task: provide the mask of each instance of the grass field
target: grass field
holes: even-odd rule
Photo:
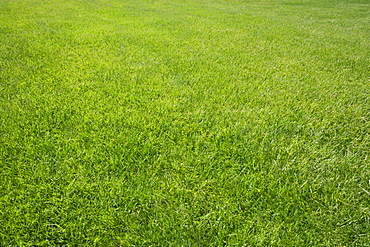
[[[66,0],[1,0],[0,9],[0,246],[354,246],[370,246],[370,2],[365,0]]]

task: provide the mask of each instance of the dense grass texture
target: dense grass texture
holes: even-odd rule
[[[370,130],[370,2],[365,0],[53,0],[1,0],[0,8],[0,246],[341,246],[370,246],[370,173],[369,166]]]

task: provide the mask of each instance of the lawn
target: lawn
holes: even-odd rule
[[[56,0],[1,0],[0,5],[0,246],[348,246],[370,246],[370,2],[365,0]]]

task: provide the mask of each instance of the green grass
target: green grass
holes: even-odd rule
[[[74,0],[1,0],[0,8],[0,246],[316,246],[370,246],[370,172],[369,165],[370,137],[370,2],[366,0],[268,0],[260,1],[238,0],[157,0]]]

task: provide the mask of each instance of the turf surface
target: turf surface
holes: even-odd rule
[[[370,130],[370,2],[366,0],[226,0],[124,0],[52,0],[1,0],[0,8],[0,246],[320,246],[370,246],[370,173],[369,166]]]

